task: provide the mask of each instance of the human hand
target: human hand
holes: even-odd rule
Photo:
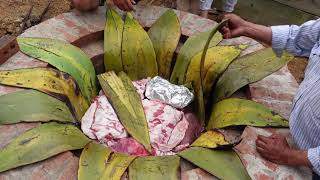
[[[233,38],[241,36],[245,36],[247,28],[249,28],[250,25],[251,24],[240,17],[234,14],[230,13],[226,13],[220,18],[223,19],[227,19],[229,20],[227,24],[222,28],[221,28],[220,32],[222,33],[224,38],[227,39]]]
[[[126,11],[130,11],[134,10],[134,9],[133,5],[136,4],[134,0],[113,0],[113,3],[120,9]]]
[[[300,151],[290,148],[285,137],[281,135],[278,135],[274,134],[273,136],[267,137],[259,135],[256,141],[256,148],[259,154],[264,158],[272,162],[277,164],[288,165],[305,165],[305,160],[304,156],[306,156],[303,151]]]
[[[73,4],[75,8],[81,11],[88,11],[96,9],[99,5],[99,0],[73,0]]]

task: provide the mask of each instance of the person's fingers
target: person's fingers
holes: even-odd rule
[[[270,137],[266,137],[261,135],[258,135],[258,140],[260,140],[267,144],[269,144],[269,143],[271,139]]]
[[[128,9],[129,10],[133,10],[134,8],[132,4],[131,0],[126,0],[127,4],[126,2]]]
[[[256,142],[256,146],[260,148],[262,148],[268,150],[269,149],[268,145],[264,142],[258,139]]]
[[[231,31],[231,36],[232,38],[241,36],[245,35],[243,33],[243,29],[241,28],[237,28]]]
[[[133,0],[131,0],[131,4],[136,5],[136,2]]]
[[[229,29],[225,26],[223,26],[220,30],[219,28],[219,32],[223,34],[227,33]]]
[[[124,11],[126,11],[128,7],[125,5],[127,4],[119,3],[117,4],[116,4],[118,8]]]

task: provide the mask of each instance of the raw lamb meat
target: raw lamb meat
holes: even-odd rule
[[[150,79],[144,79],[142,80],[133,82],[141,98],[148,124],[151,144],[153,151],[150,153],[140,144],[133,138],[129,136],[119,120],[114,110],[105,95],[102,93],[96,98],[82,119],[82,123],[81,127],[83,131],[89,138],[97,140],[109,146],[113,151],[125,153],[132,155],[142,156],[151,155],[171,155],[176,153],[178,149],[183,149],[188,146],[194,140],[194,136],[201,132],[202,128],[194,115],[192,117],[189,112],[186,115],[181,111],[171,106],[158,101],[145,99],[144,93],[146,84]]]

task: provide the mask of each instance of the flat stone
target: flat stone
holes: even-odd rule
[[[286,65],[278,71],[266,77],[260,81],[249,85],[249,95],[251,99],[266,106],[286,118],[289,119],[293,98],[297,91],[299,86],[295,79],[289,71]]]
[[[181,179],[182,180],[217,180],[219,179],[213,176],[209,173],[205,171],[200,168],[195,168],[197,169],[194,169],[187,171],[183,173],[182,172]]]
[[[1,149],[9,143],[12,139],[25,132],[41,124],[39,123],[18,123],[20,124],[6,125],[0,125],[0,149]]]
[[[77,172],[78,168],[79,158],[75,157],[71,152],[68,151],[63,153],[43,161],[14,169],[5,172],[0,174],[0,180],[55,180],[77,180]]]
[[[252,179],[261,180],[275,180],[282,179],[280,180],[288,179],[293,180],[312,179],[312,173],[310,168],[302,167],[298,167],[279,165],[273,163],[262,158],[256,150],[256,146],[255,142],[258,135],[269,136],[273,134],[280,134],[286,137],[289,144],[294,147],[293,140],[290,134],[289,129],[285,128],[256,128],[247,126],[242,135],[242,139],[241,143],[234,148],[240,157],[249,174]]]

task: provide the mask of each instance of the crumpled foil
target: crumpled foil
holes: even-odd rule
[[[162,102],[170,105],[176,108],[181,109],[185,108],[186,106],[190,104],[194,97],[193,93],[189,91],[189,89],[183,86],[180,86],[172,84],[166,80],[158,76],[157,76],[153,78],[147,83],[145,94],[146,97],[151,100],[158,100]]]

